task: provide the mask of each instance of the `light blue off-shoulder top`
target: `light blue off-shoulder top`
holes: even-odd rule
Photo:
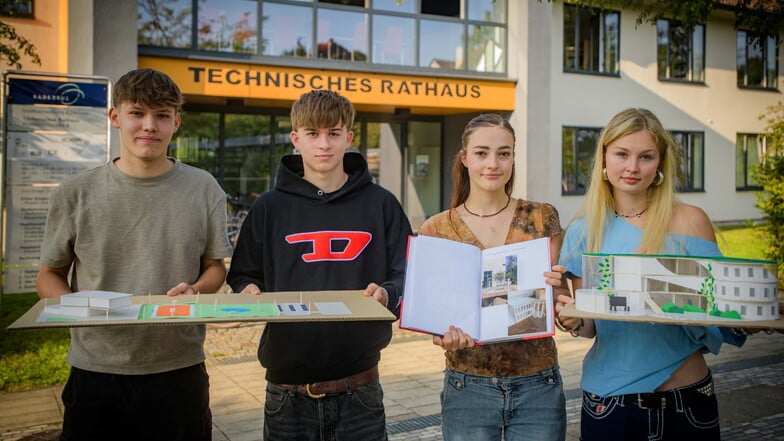
[[[721,345],[726,342],[740,347],[746,339],[730,333],[726,329],[713,326],[691,326],[596,320],[596,336],[593,345],[584,359],[581,386],[583,390],[603,397],[633,393],[651,392],[664,383],[679,366],[696,350],[718,354]],[[614,216],[608,222],[600,252],[606,254],[634,254],[641,242],[643,230],[619,218]],[[566,232],[558,262],[577,277],[582,277],[582,254],[585,250],[586,244],[583,233],[585,223],[583,219],[578,219],[570,224]],[[669,233],[666,238],[666,254],[711,257],[722,255],[716,243],[701,238]]]

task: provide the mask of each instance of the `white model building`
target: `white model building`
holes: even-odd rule
[[[664,312],[699,311],[736,319],[760,321],[778,319],[780,314],[777,293],[776,262],[743,259],[690,257],[657,255],[621,255],[583,254],[584,288],[576,291],[576,307],[581,310],[600,313],[621,313],[629,315],[641,315]]]

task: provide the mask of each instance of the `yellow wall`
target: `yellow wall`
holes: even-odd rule
[[[17,34],[23,36],[34,44],[41,60],[42,65],[38,66],[31,62],[30,57],[22,54],[20,61],[23,70],[43,72],[59,72],[66,73],[68,69],[68,30],[67,15],[68,0],[36,0],[34,6],[34,18],[24,18],[2,17],[2,21],[12,25],[16,30]],[[2,69],[16,69],[16,66],[3,66]]]

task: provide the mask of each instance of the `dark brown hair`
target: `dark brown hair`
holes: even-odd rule
[[[513,148],[516,139],[514,130],[509,122],[499,115],[495,114],[480,114],[469,121],[464,129],[461,138],[461,147],[454,159],[452,171],[453,183],[453,195],[450,206],[451,208],[455,208],[465,202],[470,192],[470,181],[467,168],[462,163],[462,159],[466,154],[469,139],[475,130],[482,127],[497,127],[505,129],[512,135],[513,141]],[[509,181],[505,185],[505,193],[510,196],[513,191],[515,172],[513,167]]]
[[[113,87],[112,94],[112,105],[116,108],[124,102],[139,104],[152,107],[172,106],[177,114],[181,109],[184,99],[178,86],[167,74],[153,69],[137,69],[129,72],[120,77]]]

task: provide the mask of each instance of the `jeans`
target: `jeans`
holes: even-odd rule
[[[212,422],[209,404],[209,380],[204,363],[193,366],[161,373],[141,375],[125,375],[101,373],[72,368],[61,398],[65,406],[63,426],[59,441],[81,440],[210,441],[212,433]]]
[[[383,392],[379,382],[375,381],[340,394],[328,394],[322,398],[316,399],[295,391],[269,383],[267,384],[264,417],[264,441],[288,440],[297,441],[387,441],[385,414],[383,402]]]
[[[584,391],[581,415],[581,441],[615,440],[634,441],[676,441],[681,440],[720,441],[720,433],[718,403],[713,388],[712,376],[708,374],[703,380],[692,385],[655,394],[658,397],[664,396],[668,404],[661,406],[640,406],[638,401],[631,395],[602,397]]]
[[[442,409],[442,431],[445,441],[454,441],[503,440],[561,441],[565,440],[566,422],[565,401],[561,376],[557,366],[533,374],[510,377],[489,377],[469,375],[447,369],[445,371],[444,387],[441,395]]]

